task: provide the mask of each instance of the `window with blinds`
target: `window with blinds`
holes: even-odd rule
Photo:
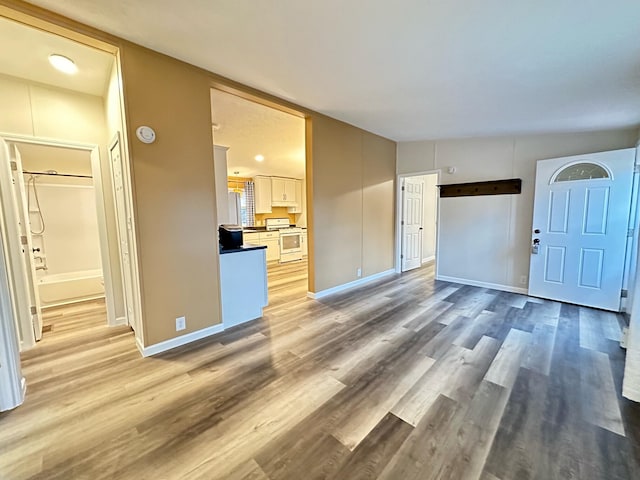
[[[250,181],[244,183],[244,189],[243,193],[241,197],[241,210],[242,222],[243,226],[255,226],[255,187],[254,182]]]

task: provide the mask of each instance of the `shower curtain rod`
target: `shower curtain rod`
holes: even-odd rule
[[[85,178],[93,178],[93,176],[87,175],[66,174],[60,173],[55,173],[39,172],[27,171],[25,170],[21,173],[25,174],[40,175],[55,176],[64,177]]]

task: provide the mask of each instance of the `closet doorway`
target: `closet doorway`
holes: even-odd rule
[[[434,171],[403,175],[398,176],[397,220],[396,263],[396,271],[400,273],[414,269],[436,260],[438,212],[438,193],[439,171]]]

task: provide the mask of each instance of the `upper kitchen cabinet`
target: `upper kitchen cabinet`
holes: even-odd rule
[[[271,177],[271,202],[272,206],[276,206],[293,207],[297,205],[296,190],[296,179],[277,177]]]
[[[294,179],[295,185],[295,192],[296,204],[288,208],[289,213],[299,214],[303,213],[303,204],[304,206],[302,189],[303,187],[302,180]]]
[[[255,193],[255,214],[272,213],[272,181],[271,177],[259,176],[254,177]]]

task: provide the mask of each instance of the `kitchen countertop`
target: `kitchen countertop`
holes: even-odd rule
[[[278,231],[276,230],[267,230],[265,226],[256,226],[252,227],[247,227],[243,228],[243,233],[256,233],[268,231]],[[306,231],[307,227],[298,227],[294,224],[290,224],[289,228],[300,228]]]
[[[238,252],[242,252],[254,250],[264,249],[268,248],[264,245],[244,244],[242,246],[235,248],[224,248],[220,247],[220,254],[234,253]]]

